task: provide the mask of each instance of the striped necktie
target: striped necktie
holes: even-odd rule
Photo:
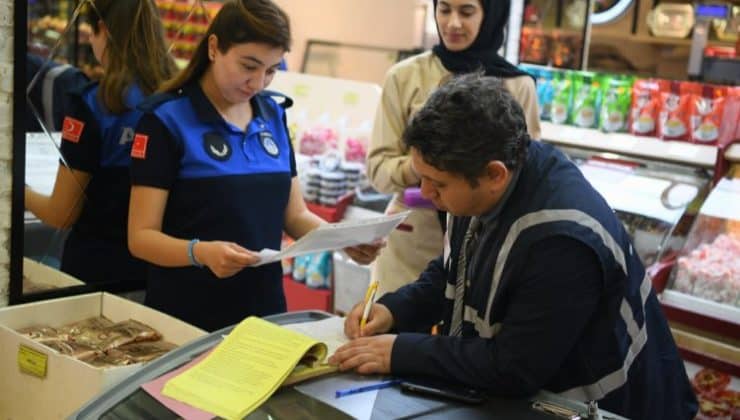
[[[467,275],[468,271],[467,266],[476,248],[480,231],[481,224],[479,218],[474,216],[471,220],[463,240],[463,245],[460,254],[460,259],[457,266],[457,274],[455,288],[455,296],[449,334],[451,336],[460,336],[462,332],[462,325],[464,309],[464,300]]]

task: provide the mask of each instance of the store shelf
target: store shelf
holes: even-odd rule
[[[730,146],[725,153],[725,157],[727,161],[734,162],[740,162],[740,144],[737,144],[737,143]]]
[[[660,300],[665,312],[681,312],[678,317],[668,315],[670,319],[689,325],[696,327],[702,327],[722,335],[730,337],[740,337],[740,308],[735,306],[719,303],[696,297],[670,289],[665,289],[660,296]],[[716,324],[711,326],[707,323]]]
[[[678,38],[660,37],[648,35],[639,35],[635,34],[631,35],[626,35],[623,33],[618,33],[594,31],[592,33],[592,40],[600,40],[598,39],[618,41],[621,43],[627,42],[655,45],[684,46],[689,47],[692,42],[692,38]],[[734,46],[734,41],[709,40],[706,46]]]
[[[615,153],[634,157],[706,168],[714,168],[717,154],[717,147],[681,142],[663,141],[657,138],[636,136],[624,133],[604,133],[598,130],[555,124],[548,122],[541,122],[542,140],[558,145]]]

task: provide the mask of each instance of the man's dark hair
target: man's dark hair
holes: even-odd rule
[[[403,134],[405,145],[416,148],[426,163],[440,170],[463,175],[473,187],[477,186],[477,179],[490,161],[497,160],[502,162],[512,171],[522,164],[526,151],[526,144],[529,139],[523,110],[499,79],[478,74],[467,74],[453,78],[436,90],[413,118]]]

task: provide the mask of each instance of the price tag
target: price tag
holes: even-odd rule
[[[47,373],[47,367],[48,355],[21,344],[18,351],[18,364],[21,371],[28,374],[41,378],[45,378]]]

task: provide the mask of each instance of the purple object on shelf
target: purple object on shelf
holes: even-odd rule
[[[434,209],[435,207],[431,201],[426,199],[422,197],[421,193],[420,188],[407,188],[404,192],[404,203],[407,207],[416,208],[427,208]]]

